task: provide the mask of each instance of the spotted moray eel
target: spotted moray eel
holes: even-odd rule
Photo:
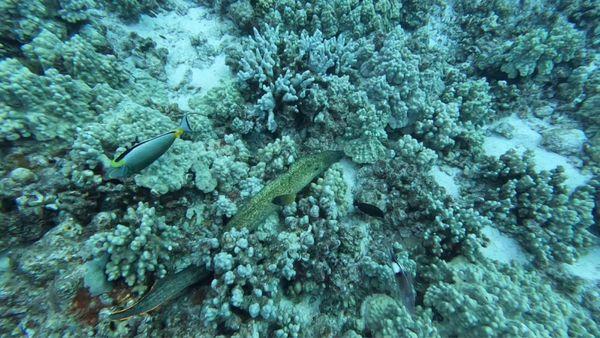
[[[305,157],[294,163],[286,173],[278,177],[267,185],[239,209],[238,213],[226,224],[225,231],[234,228],[247,227],[251,232],[258,226],[270,215],[277,211],[281,207],[273,203],[274,199],[281,196],[290,196],[298,193],[318,176],[343,157],[343,153],[338,151],[326,151]],[[181,271],[168,276],[161,280],[143,297],[135,304],[125,309],[112,313],[108,318],[112,320],[124,320],[136,315],[143,314],[153,310],[169,300],[179,295],[188,287],[208,277],[212,273],[204,267],[191,266]]]

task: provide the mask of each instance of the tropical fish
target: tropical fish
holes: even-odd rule
[[[181,120],[179,128],[136,144],[126,150],[111,161],[110,166],[107,170],[106,175],[108,179],[123,179],[132,175],[144,169],[150,165],[165,153],[171,146],[176,139],[186,132],[192,132],[188,118],[189,114],[185,114]]]
[[[242,206],[238,212],[227,224],[225,230],[235,226],[240,227],[244,226],[251,231],[270,215],[278,210],[282,206],[272,203],[275,201],[288,202],[315,178],[343,157],[343,153],[338,151],[324,151],[301,159],[292,165],[288,172],[278,177],[264,187],[261,191]],[[189,286],[208,276],[211,272],[204,267],[191,266],[165,278],[164,282],[156,285],[137,303],[127,309],[113,313],[108,317],[113,320],[119,320],[151,311],[170,299],[174,298],[182,292]]]
[[[354,205],[356,207],[362,212],[368,215],[379,218],[384,218],[385,215],[383,211],[376,206],[368,203],[360,202],[356,201],[355,200]]]

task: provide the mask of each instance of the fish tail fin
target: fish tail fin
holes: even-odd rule
[[[189,133],[193,132],[191,125],[189,121],[188,116],[190,114],[184,114],[180,123],[180,130],[181,128],[184,132]]]
[[[127,177],[128,175],[128,171],[126,166],[122,166],[118,167],[108,167],[106,170],[106,178],[109,179],[123,179]]]

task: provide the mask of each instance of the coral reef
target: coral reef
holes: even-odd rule
[[[425,294],[424,304],[431,307],[442,319],[439,331],[444,336],[458,335],[466,337],[477,337],[491,335],[529,335],[540,336],[554,334],[563,335],[594,336],[599,333],[599,327],[586,313],[586,309],[553,290],[546,279],[534,272],[529,272],[521,267],[487,261],[483,261],[476,265],[467,265],[459,263],[442,267],[449,270],[452,278],[431,285]]]
[[[473,190],[472,198],[474,205],[493,221],[495,226],[512,235],[529,251],[534,255],[536,264],[547,265],[554,261],[572,263],[579,255],[578,250],[592,245],[593,239],[588,229],[594,222],[593,210],[594,206],[592,187],[587,186],[579,188],[571,194],[564,184],[565,178],[562,167],[558,167],[551,172],[543,171],[539,172],[535,169],[533,155],[530,151],[520,156],[514,151],[509,151],[498,159],[488,158],[481,162],[474,171],[479,183],[486,184],[482,191]]]
[[[135,21],[139,18],[141,14],[150,13],[159,9],[160,8],[169,8],[172,2],[169,0],[126,0],[122,1],[108,0],[99,0],[99,4],[116,13],[122,18],[128,21]]]
[[[597,278],[578,264],[582,258],[594,262],[600,213],[599,42],[597,24],[600,8],[596,1],[513,1],[203,0],[57,0],[0,1],[0,219],[0,336],[202,336],[347,337],[600,336]],[[188,114],[191,128],[151,165],[124,180],[109,179],[105,173],[113,158],[141,142],[176,129],[183,114]],[[526,253],[502,262],[489,253],[505,242],[494,235],[499,232],[512,246],[506,253]],[[498,119],[520,119],[527,130]],[[551,166],[558,157],[569,168]]]
[[[167,274],[167,266],[171,258],[171,252],[178,249],[178,241],[183,237],[178,228],[165,224],[165,217],[158,217],[154,208],[140,202],[135,209],[129,208],[126,214],[121,218],[121,222],[114,227],[114,231],[98,232],[87,241],[85,252],[97,258],[107,258],[105,272],[109,281],[123,278],[129,286],[145,286],[146,276],[150,271],[160,279]],[[108,215],[109,218],[116,219],[117,215]]]
[[[376,294],[366,298],[361,306],[362,319],[364,320],[366,331],[371,333],[375,337],[387,337],[391,336],[398,337],[435,337],[439,336],[436,329],[431,325],[431,313],[427,313],[428,317],[415,319],[412,318],[403,305],[393,298],[383,294]]]

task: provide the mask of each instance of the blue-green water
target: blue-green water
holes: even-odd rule
[[[600,150],[599,2],[590,1],[268,1],[187,1],[30,0],[0,2],[0,232],[0,336],[311,337],[600,337],[600,249],[598,241]],[[308,170],[319,175],[296,194],[278,196],[266,204],[251,198],[261,191],[273,191],[274,182],[310,177]],[[332,150],[344,152],[343,159],[322,168],[302,167],[315,154]],[[151,304],[121,321],[110,315],[136,304]],[[261,216],[245,216],[250,205],[258,208]]]

